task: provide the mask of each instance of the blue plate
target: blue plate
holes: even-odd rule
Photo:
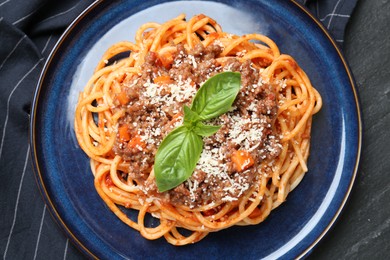
[[[319,22],[302,7],[293,1],[265,0],[172,1],[150,0],[136,1],[132,0],[114,1],[97,1],[80,15],[65,32],[48,59],[35,93],[31,123],[31,139],[33,150],[33,159],[38,185],[55,219],[82,252],[93,257],[114,259],[119,258],[141,258],[148,257],[174,259],[211,257],[220,259],[243,258],[247,259],[270,258],[290,258],[306,256],[331,227],[340,213],[351,190],[357,170],[360,153],[362,129],[360,112],[354,80],[344,58],[329,35]],[[134,41],[135,30],[142,24],[150,21],[163,22],[186,12],[188,18],[200,12],[210,16],[220,23],[225,31],[241,35],[256,32],[268,35],[280,46],[281,51],[292,55],[306,72],[323,98],[324,106],[314,119],[311,152],[308,164],[309,171],[299,186],[289,196],[284,204],[273,212],[265,222],[255,226],[235,227],[211,234],[197,244],[174,248],[163,239],[152,241],[142,238],[139,233],[123,224],[105,205],[95,191],[88,158],[78,146],[73,129],[74,110],[78,95],[91,75],[95,66],[105,50],[113,43],[124,40]]]

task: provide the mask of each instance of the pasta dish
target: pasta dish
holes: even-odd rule
[[[126,224],[139,232],[144,237],[151,240],[163,237],[172,245],[184,245],[197,242],[208,234],[236,225],[255,225],[263,221],[271,211],[285,201],[287,196],[300,182],[308,170],[307,161],[309,154],[312,118],[322,107],[321,96],[311,84],[309,78],[292,57],[281,53],[276,43],[266,36],[259,34],[236,35],[222,31],[221,26],[211,18],[202,14],[186,19],[184,14],[161,24],[151,22],[143,25],[137,31],[134,43],[126,41],[116,43],[107,50],[97,65],[94,73],[80,94],[75,113],[75,131],[80,147],[89,157],[96,191],[112,212]],[[135,220],[127,214],[128,209],[138,211],[138,216]],[[147,224],[150,217],[155,225]]]

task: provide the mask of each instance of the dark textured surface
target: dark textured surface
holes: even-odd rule
[[[38,0],[0,0],[0,50],[7,61],[0,59],[1,75],[0,87],[2,96],[0,107],[11,106],[7,131],[3,130],[4,116],[0,123],[0,131],[3,135],[5,156],[0,156],[0,170],[2,181],[0,187],[1,201],[1,227],[0,253],[7,259],[83,259],[82,255],[63,234],[50,216],[49,211],[43,202],[36,186],[30,160],[27,134],[30,99],[44,61],[56,41],[65,28],[92,0],[76,0],[58,1]],[[315,249],[309,259],[390,259],[390,200],[389,196],[390,152],[389,130],[390,124],[390,70],[388,69],[390,61],[390,0],[359,0],[346,34],[344,49],[348,60],[354,73],[361,98],[363,116],[365,123],[361,164],[351,197],[337,223]],[[310,9],[326,25],[333,21],[332,25],[349,18],[344,12],[328,15],[329,11],[321,8],[331,2],[335,2],[339,8],[356,0],[339,1],[323,0],[295,0],[302,2],[306,2]],[[12,80],[5,80],[5,75],[12,74]],[[334,37],[338,43],[342,43],[342,38]],[[5,115],[6,109],[1,109],[1,116]],[[25,54],[29,51],[30,56]],[[3,28],[12,29],[8,31]]]
[[[390,64],[390,0],[359,0],[347,28],[344,46],[344,52],[354,74],[360,96],[364,124],[363,133],[363,144],[360,165],[354,188],[344,211],[333,228],[313,252],[309,259],[389,259],[390,255],[390,139],[390,72],[389,68]]]

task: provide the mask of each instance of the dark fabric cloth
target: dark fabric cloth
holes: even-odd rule
[[[76,0],[60,1],[38,0],[0,0],[0,179],[0,203],[1,207],[0,222],[0,254],[5,259],[72,259],[83,258],[80,252],[72,245],[52,219],[41,197],[35,181],[31,161],[29,140],[28,136],[30,107],[33,93],[46,58],[65,29],[93,0]],[[314,15],[318,17],[329,30],[337,42],[342,44],[344,36],[344,30],[357,0],[331,0],[305,1],[301,0]]]
[[[305,5],[323,24],[330,32],[336,42],[338,42],[341,48],[344,40],[344,35],[345,29],[354,8],[358,0],[298,0],[297,2]]]

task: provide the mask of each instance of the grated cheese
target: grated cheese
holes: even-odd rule
[[[261,101],[246,99],[246,95],[253,96],[269,85],[268,79],[264,79],[260,76],[258,81],[246,88],[241,86],[240,104],[246,106],[246,112],[242,114],[241,108],[234,106],[226,113],[218,118],[209,121],[208,124],[223,126],[214,136],[204,138],[205,144],[195,170],[206,174],[198,181],[199,176],[194,175],[184,183],[190,194],[184,203],[192,208],[202,195],[212,196],[216,192],[220,192],[221,200],[226,202],[239,200],[237,199],[253,186],[253,168],[239,173],[232,173],[233,163],[226,156],[232,153],[226,149],[241,149],[257,154],[257,158],[265,159],[267,153],[276,153],[275,144],[280,148],[277,137],[268,134],[271,126],[267,121],[272,112],[269,108],[263,118],[259,115],[262,108]],[[144,104],[144,111],[148,110],[150,106],[158,108],[157,111],[139,116],[137,120],[142,123],[143,128],[138,128],[139,124],[135,120],[132,124],[143,142],[157,148],[165,135],[178,126],[182,125],[183,119],[182,110],[183,104],[190,104],[197,91],[196,85],[189,77],[186,81],[181,75],[172,74],[171,77],[176,79],[174,83],[161,85],[153,83],[150,79],[143,84],[140,92],[139,101]],[[204,65],[208,70],[209,75],[217,71],[231,71],[236,63],[232,63],[228,66],[216,66],[210,62],[201,64],[197,62],[203,62],[200,58],[180,52],[175,58],[172,67],[180,68],[184,63],[192,65],[195,69]],[[176,117],[176,121],[168,125],[161,125],[161,118]],[[129,87],[139,84],[139,77],[131,82],[127,83]],[[286,86],[286,80],[282,80],[278,83],[282,89]],[[250,70],[263,72],[264,70],[255,68],[250,64]],[[217,40],[213,43],[223,48],[223,43]],[[248,158],[243,164],[243,168],[252,162]],[[165,71],[157,71],[152,74],[164,75]],[[246,50],[237,53],[238,56],[245,56]],[[144,158],[141,163],[145,165],[151,162]],[[146,149],[139,146],[135,147],[144,153]],[[268,144],[272,139],[272,145]],[[147,188],[143,192],[148,193]]]

